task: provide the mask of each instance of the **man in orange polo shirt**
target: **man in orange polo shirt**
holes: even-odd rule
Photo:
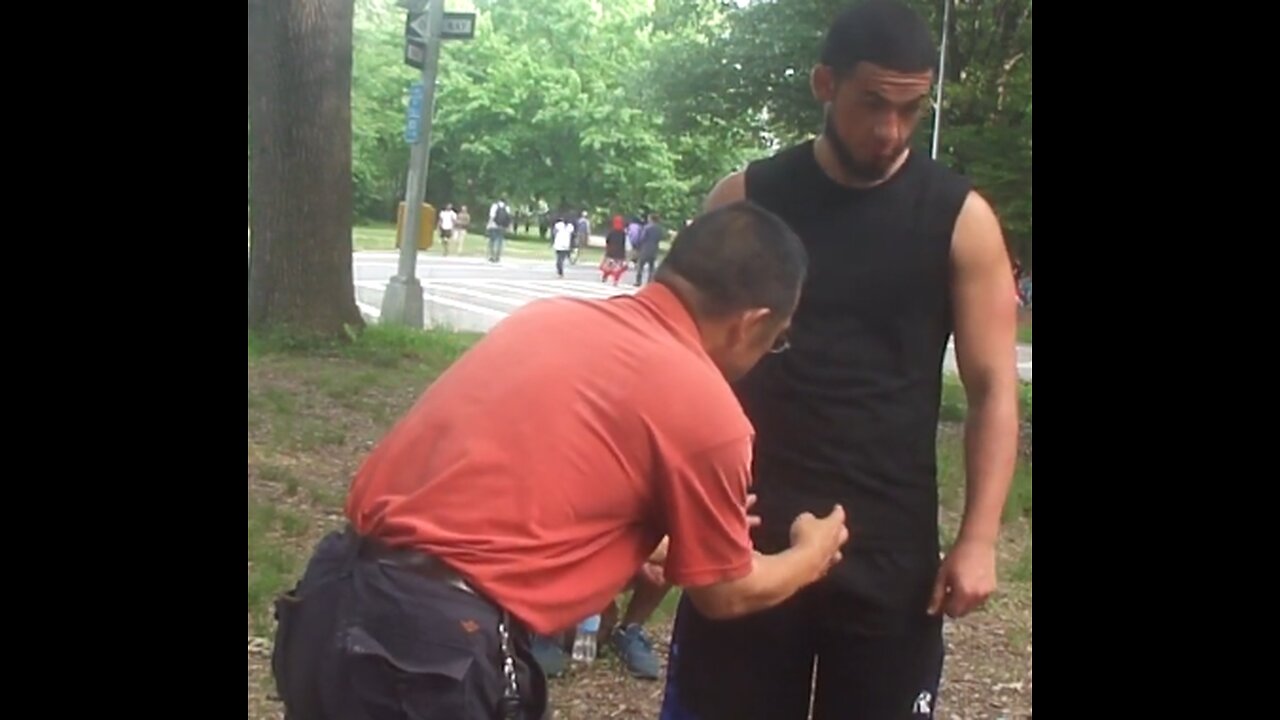
[[[786,349],[786,334],[808,263],[801,242],[775,215],[744,201],[705,215],[681,231],[652,284],[634,295],[594,301],[560,298],[533,302],[501,323],[433,383],[369,456],[355,477],[346,506],[350,527],[323,539],[298,586],[277,601],[278,632],[272,667],[288,718],[539,718],[546,709],[545,680],[528,650],[527,634],[563,631],[607,605],[667,536],[665,574],[707,616],[732,618],[774,606],[826,574],[848,536],[841,507],[821,520],[807,513],[794,519],[791,549],[767,556],[753,552],[748,530],[747,503],[753,430],[727,382],[746,373],[765,353]],[[582,371],[583,356],[599,371]]]

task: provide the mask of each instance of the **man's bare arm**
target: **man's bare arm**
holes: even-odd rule
[[[929,610],[934,615],[944,610],[952,617],[961,617],[982,604],[996,589],[996,542],[1016,460],[1018,429],[1016,342],[1017,307],[1011,267],[999,223],[989,204],[976,193],[970,193],[958,218],[953,237],[952,254],[956,359],[968,406],[965,437],[966,501],[960,532],[938,573]]]
[[[772,555],[754,554],[751,571],[746,576],[733,580],[685,588],[685,592],[699,612],[710,619],[729,619],[764,610],[779,604],[810,584],[822,578],[842,557],[840,549],[848,538],[844,509],[838,505],[824,518],[816,518],[807,512],[799,516],[792,526],[792,546],[788,550]]]
[[[977,193],[970,193],[959,216],[953,240],[952,257],[954,270],[953,303],[955,310],[955,341],[957,366],[966,394],[968,408],[965,437],[966,455],[966,507],[959,538],[994,542],[999,532],[1001,517],[1016,461],[1018,426],[1016,343],[1017,305],[1011,266],[999,222],[989,204]]]

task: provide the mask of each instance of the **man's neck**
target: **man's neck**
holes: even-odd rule
[[[822,133],[814,142],[814,153],[816,161],[825,174],[836,183],[847,187],[861,189],[874,187],[885,182],[898,172],[909,156],[910,148],[906,148],[884,176],[874,181],[870,181],[856,177],[847,172],[839,161],[829,140]]]

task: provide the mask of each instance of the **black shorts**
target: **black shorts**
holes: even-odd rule
[[[858,622],[851,622],[860,605],[833,584],[823,583],[806,589],[778,607],[740,619],[713,622],[698,614],[686,597],[681,600],[672,637],[666,689],[660,720],[808,720],[811,690],[813,694],[813,719],[904,720],[932,717],[944,658],[942,621],[919,612],[918,621],[896,624],[889,633],[868,634]],[[813,682],[815,658],[817,667],[816,687]]]
[[[346,720],[497,720],[505,686],[498,632],[500,610],[483,598],[413,570],[360,556],[358,539],[349,533],[333,533],[322,540],[296,588],[277,599],[277,631],[271,666],[287,720],[342,718]],[[521,720],[539,720],[546,711],[546,680],[529,651],[527,632],[513,627],[518,685],[522,701]]]

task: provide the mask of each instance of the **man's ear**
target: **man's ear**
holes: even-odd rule
[[[731,335],[730,339],[735,347],[739,347],[756,342],[765,326],[770,322],[773,312],[767,308],[753,308],[740,313],[730,329]]]
[[[828,103],[834,99],[835,91],[835,75],[833,69],[828,65],[816,64],[811,71],[811,90],[815,99],[822,103]]]

